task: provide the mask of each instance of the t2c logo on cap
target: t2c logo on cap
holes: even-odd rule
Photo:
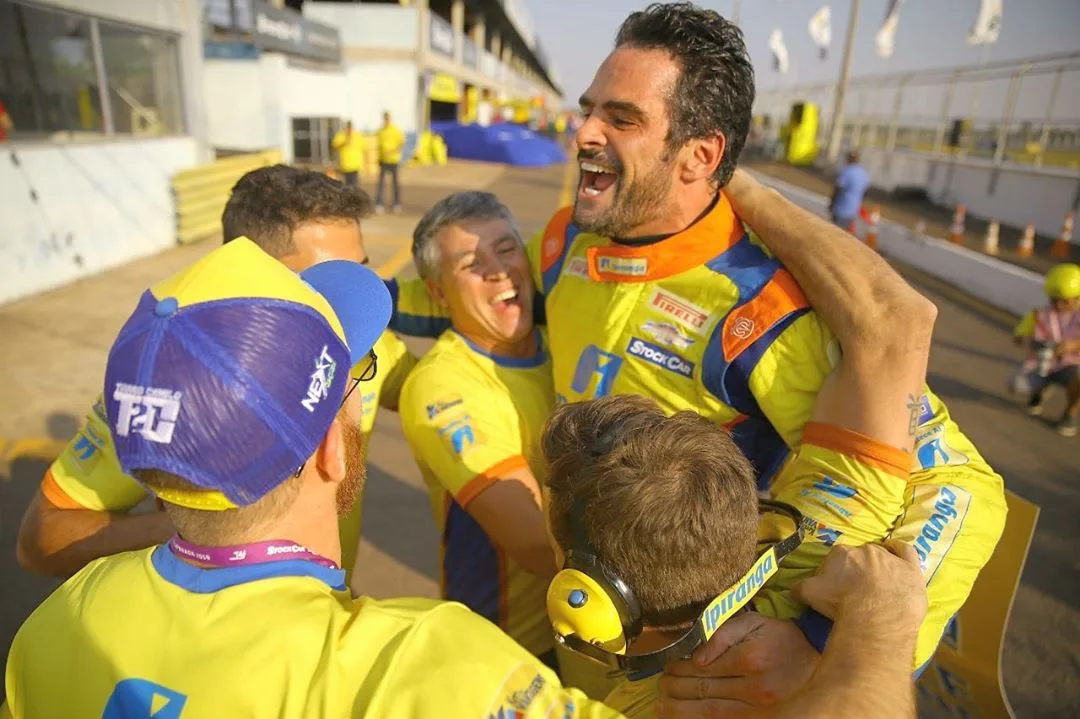
[[[181,393],[173,390],[121,383],[117,383],[113,395],[113,400],[119,403],[116,425],[116,434],[120,437],[127,437],[133,432],[152,442],[167,444],[171,442],[181,405]]]

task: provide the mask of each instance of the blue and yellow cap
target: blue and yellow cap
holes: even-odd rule
[[[164,501],[196,509],[221,510],[252,504],[294,473],[321,442],[339,410],[347,386],[350,367],[364,359],[390,321],[392,300],[382,280],[369,269],[355,262],[329,261],[296,274],[244,237],[221,246],[186,269],[146,291],[113,344],[108,357],[104,393],[109,424],[121,467],[130,474],[139,469],[156,469],[174,474],[194,485],[199,491],[153,490]]]

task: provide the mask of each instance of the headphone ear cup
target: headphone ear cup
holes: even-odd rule
[[[616,654],[625,653],[627,643],[619,610],[614,600],[600,583],[583,571],[571,568],[560,571],[550,583],[547,594],[547,608],[550,620],[557,634],[561,636],[577,635],[582,640]]]

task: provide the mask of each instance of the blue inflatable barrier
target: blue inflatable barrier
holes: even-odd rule
[[[525,126],[507,123],[499,123],[486,127],[447,122],[432,123],[432,131],[442,136],[446,142],[449,157],[507,164],[517,166],[545,166],[567,162],[567,154],[559,144],[550,138],[537,134]]]

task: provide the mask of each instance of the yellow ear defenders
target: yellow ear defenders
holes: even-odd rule
[[[645,654],[626,655],[626,648],[642,631],[640,606],[631,588],[597,559],[595,552],[586,540],[579,510],[576,506],[572,509],[575,546],[567,554],[565,567],[552,581],[547,592],[547,609],[559,643],[617,670],[631,672],[649,672],[661,670],[668,662],[686,657],[698,646],[708,640],[724,622],[745,606],[759,589],[776,573],[780,560],[800,546],[805,525],[801,513],[788,505],[761,499],[761,510],[786,515],[795,522],[795,531],[766,550],[736,584],[709,602],[691,628],[681,637],[664,648]]]

